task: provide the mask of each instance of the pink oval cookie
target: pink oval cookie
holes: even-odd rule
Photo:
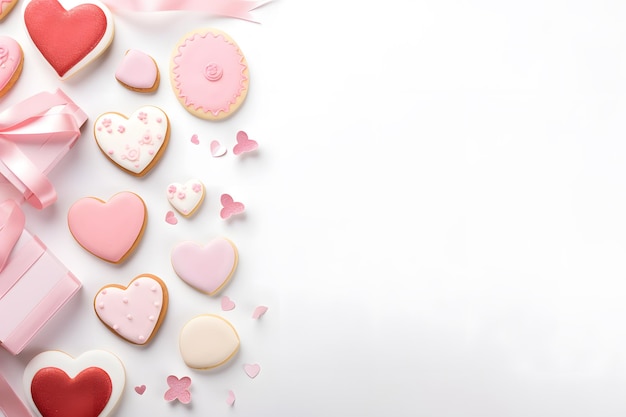
[[[23,52],[18,42],[12,38],[7,36],[0,36],[0,97],[7,93],[15,83],[21,74],[23,66]]]
[[[100,290],[94,299],[94,309],[98,317],[112,332],[134,344],[145,345],[151,340],[163,321],[167,310],[169,297],[166,285],[160,278],[151,274],[142,274],[131,281],[127,287],[115,284],[107,285]]]
[[[172,250],[171,260],[174,270],[181,279],[199,291],[212,295],[218,293],[227,283],[231,278],[236,268],[238,261],[238,253],[235,245],[230,240],[223,238],[217,238],[204,245],[189,241],[180,243]]]
[[[77,242],[85,249],[94,255],[108,262],[121,263],[135,248],[142,236],[147,219],[147,213],[145,204],[139,195],[129,192],[122,192],[115,195],[107,202],[94,197],[81,198],[71,206],[68,213],[68,225],[71,233]]]
[[[218,120],[231,116],[241,105],[247,94],[249,83],[249,72],[246,60],[238,46],[230,36],[223,32],[215,29],[192,31],[181,39],[174,50],[170,66],[172,87],[179,101],[189,112],[203,119]]]

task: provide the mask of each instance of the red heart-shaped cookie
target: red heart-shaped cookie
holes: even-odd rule
[[[102,53],[109,45],[113,37],[113,21],[110,11],[98,2],[93,0],[84,3],[74,0],[64,0],[63,3],[70,7],[75,6],[68,10],[57,0],[29,0],[24,9],[24,19],[27,32],[35,45],[61,78],[67,78],[83,67]]]

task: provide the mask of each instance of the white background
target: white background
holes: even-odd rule
[[[59,82],[24,34],[19,5],[0,26],[21,43],[27,56],[22,77],[0,104],[3,108],[39,91],[62,87],[90,116],[79,143],[51,175],[61,199],[43,213],[27,208],[28,225],[83,281],[84,289],[17,358],[0,351],[0,370],[18,390],[23,366],[39,351],[58,348],[74,355],[98,347],[116,353],[126,365],[128,386],[116,415],[307,416],[623,416],[626,412],[626,148],[625,144],[626,82],[626,3],[619,1],[497,0],[439,0],[379,2],[321,0],[313,2],[278,0],[254,12],[261,25],[184,13],[116,16],[116,38],[107,53],[73,79]],[[251,86],[247,101],[234,117],[218,124],[189,116],[172,95],[167,71],[172,47],[188,30],[212,26],[227,31],[239,44],[250,64]],[[70,204],[87,195],[106,199],[122,189],[139,193],[149,205],[149,223],[143,240],[131,258],[121,266],[108,265],[85,252],[70,236],[65,219]],[[144,179],[133,178],[113,166],[98,150],[91,133],[93,120],[106,110],[130,113],[142,104],[160,105],[172,119],[172,140],[162,160]],[[156,274],[167,281],[172,299],[164,325],[148,347],[136,347],[112,335],[96,318],[91,306],[96,290],[108,283],[125,283],[143,271]],[[177,279],[168,260],[172,245],[182,240],[205,241],[221,234],[234,240],[240,249],[240,266],[224,293],[237,302],[236,310],[220,313],[219,301],[196,292]],[[177,333],[188,318],[206,312],[219,313],[234,323],[242,338],[242,349],[230,365],[212,373],[188,370],[177,351]],[[157,94],[141,95],[125,90],[114,80],[114,70],[128,47],[151,53],[161,68],[162,82]],[[195,217],[165,224],[167,183],[200,177],[207,186],[208,198]],[[261,146],[256,155],[210,157],[208,143],[217,138],[232,150],[237,130],[246,130]],[[192,376],[192,404],[188,407],[163,401],[167,374]],[[246,216],[225,222],[219,219],[219,195],[225,191],[247,206]],[[253,381],[242,372],[243,363],[259,363],[263,370]],[[260,321],[250,320],[251,310],[261,303],[270,309]],[[224,402],[229,388],[238,396],[234,408]],[[145,395],[136,395],[133,386],[147,384]],[[198,147],[189,141],[194,132],[201,138]]]

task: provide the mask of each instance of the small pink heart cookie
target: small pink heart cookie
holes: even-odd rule
[[[133,91],[140,92],[153,92],[158,88],[160,80],[160,74],[156,63],[152,57],[138,50],[130,49],[126,53],[122,61],[116,71],[115,76],[118,82],[125,87]]]
[[[21,74],[23,67],[24,58],[22,49],[17,41],[10,37],[6,36],[0,36],[0,97],[6,94],[13,86]]]
[[[184,184],[176,183],[169,184],[167,188],[167,197],[170,204],[180,213],[185,217],[189,217],[195,213],[205,198],[205,188],[202,182],[197,179],[191,179]]]
[[[238,252],[234,243],[225,238],[217,238],[204,245],[189,241],[180,243],[174,247],[171,257],[172,266],[177,275],[188,284],[196,289],[209,295],[213,295],[219,292],[230,280],[236,268],[238,261]]]
[[[71,233],[77,242],[85,249],[94,255],[106,261],[113,263],[121,263],[136,247],[142,237],[147,219],[147,213],[145,203],[138,195],[131,192],[122,192],[115,195],[107,202],[94,197],[81,198],[71,206],[68,213],[68,225]]]
[[[153,106],[145,106],[138,109],[127,118],[119,113],[111,112],[103,114],[97,118],[94,124],[94,135],[97,143],[102,152],[114,163],[125,171],[135,176],[142,176],[152,169],[162,155],[168,143],[170,135],[170,126],[168,117],[160,108]]]
[[[165,283],[155,275],[149,274],[142,274],[131,281],[127,287],[115,284],[105,286],[98,292],[94,299],[94,309],[98,317],[112,332],[134,344],[141,345],[147,344],[155,334],[163,321],[168,307],[168,292]]]

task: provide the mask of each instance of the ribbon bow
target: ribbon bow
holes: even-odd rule
[[[226,0],[141,0],[130,1],[128,0],[102,0],[107,6],[114,10],[137,11],[180,11],[184,10],[191,11],[202,12],[214,15],[236,18],[252,22],[256,22],[252,19],[251,11],[260,7],[270,1]]]
[[[0,175],[5,177],[24,197],[34,207],[40,209],[48,206],[56,201],[56,193],[45,172],[48,167],[38,167],[37,162],[30,159],[20,148],[19,144],[30,145],[39,145],[41,153],[45,150],[45,146],[50,143],[57,143],[63,145],[68,149],[73,145],[80,135],[80,126],[85,122],[87,117],[60,89],[53,93],[44,92],[35,95],[7,109],[0,113]],[[52,155],[53,161],[63,156],[64,151],[57,155]]]

